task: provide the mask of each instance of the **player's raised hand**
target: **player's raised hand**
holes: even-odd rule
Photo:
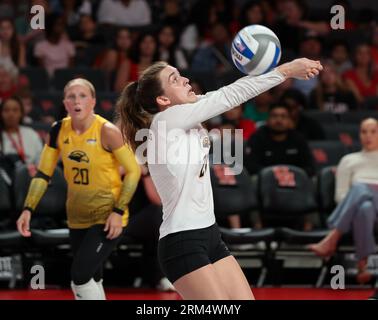
[[[287,78],[294,78],[302,80],[307,80],[314,77],[318,75],[323,68],[320,61],[311,60],[306,58],[299,58],[287,63],[281,65],[276,69],[279,71]]]

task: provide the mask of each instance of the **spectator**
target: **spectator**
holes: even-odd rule
[[[62,15],[66,25],[69,26],[74,26],[78,24],[80,19],[80,16],[83,15],[91,16],[92,14],[92,1],[88,0],[63,0],[62,3],[62,11],[61,15]]]
[[[321,64],[323,65],[323,70],[319,76],[319,81],[315,89],[310,93],[310,107],[313,109],[318,109],[324,111],[340,114],[352,110],[356,110],[357,104],[353,94],[346,88],[340,76],[337,72],[335,67],[331,62]]]
[[[24,109],[22,122],[25,124],[29,124],[39,120],[41,115],[38,108],[33,107],[34,103],[34,101],[32,93],[29,88],[25,87],[21,87],[15,94],[21,101]]]
[[[39,65],[45,68],[50,76],[51,78],[56,69],[71,67],[73,64],[75,53],[75,48],[73,44],[67,36],[65,32],[65,27],[63,18],[54,14],[52,14],[46,17],[46,39],[37,43],[34,49],[34,56],[38,59]]]
[[[181,70],[186,70],[188,67],[188,62],[183,51],[177,47],[177,37],[176,30],[172,26],[168,25],[164,25],[160,30],[158,35],[159,47],[159,59],[167,62],[171,65]]]
[[[5,99],[9,98],[10,97],[17,91],[18,81],[18,70],[14,64],[12,62],[8,61],[9,62],[4,61],[0,63],[0,103]]]
[[[377,227],[378,214],[378,123],[376,119],[369,118],[363,121],[360,128],[360,138],[362,146],[362,151],[346,155],[341,160],[337,168],[336,179],[335,199],[338,205],[326,222],[331,230],[327,236],[317,244],[310,245],[309,248],[318,255],[324,257],[329,257],[333,255],[336,250],[337,245],[343,234],[352,231],[356,249],[356,253],[358,260],[358,268],[357,281],[363,284],[371,280],[372,276],[367,270],[367,264],[368,256],[376,252],[376,246],[374,236],[374,227]]]
[[[299,45],[301,41],[306,33],[306,29],[299,27],[298,24],[305,18],[306,8],[304,2],[300,0],[284,0],[281,5],[282,9],[281,18],[277,20],[276,24],[272,27],[274,32],[275,32],[283,46],[283,51],[289,51],[285,53],[289,55],[294,54],[298,54],[299,50]]]
[[[240,23],[239,29],[243,28],[250,25],[254,24],[267,25],[263,5],[260,1],[247,1],[241,10]]]
[[[96,66],[108,73],[119,70],[119,69],[124,61],[129,61],[130,49],[132,45],[131,35],[129,29],[125,27],[122,27],[117,30],[115,38],[115,42],[112,48],[106,50],[96,62]]]
[[[187,19],[187,14],[186,9],[182,7],[183,3],[181,3],[181,9],[180,6],[180,1],[178,0],[166,0],[164,1],[163,2],[163,8],[161,8],[162,15],[160,20],[162,25],[171,25],[174,29],[178,31],[178,35],[182,29],[183,25]]]
[[[102,0],[99,6],[97,16],[99,24],[109,24],[118,26],[137,27],[145,26],[151,24],[151,12],[150,8],[145,0]]]
[[[22,122],[24,115],[24,111],[22,103],[20,99],[16,97],[11,97],[2,102],[0,106],[0,151],[3,156],[14,155],[16,160],[28,165],[29,173],[33,176],[36,171],[36,167],[38,163],[39,157],[43,147],[41,139],[33,129],[23,126]]]
[[[191,69],[195,71],[210,72],[222,72],[234,69],[230,52],[231,48],[231,41],[229,32],[224,25],[220,23],[213,24],[212,31],[213,40],[211,43],[207,42],[203,42],[198,49],[194,54],[192,62]]]
[[[258,127],[264,124],[268,118],[270,105],[274,102],[274,97],[273,99],[272,91],[266,91],[257,96],[253,99],[249,101],[244,104],[244,113],[243,118],[249,119],[255,123]]]
[[[309,147],[306,140],[298,133],[290,128],[291,127],[290,110],[288,106],[283,103],[272,104],[266,126],[259,128],[255,134],[248,140],[245,150],[246,154],[244,164],[248,171],[251,175],[256,174],[265,167],[280,164],[295,165],[305,170],[310,177],[315,173],[315,167],[313,158]]]
[[[344,73],[344,78],[348,87],[354,95],[358,103],[363,103],[366,98],[373,97],[378,95],[378,70],[374,70],[373,66],[373,62],[371,54],[371,49],[370,45],[366,44],[361,44],[356,47],[355,55],[354,68]]]
[[[23,13],[15,19],[15,26],[21,42],[27,45],[33,45],[39,41],[43,40],[44,33],[44,29],[31,29],[31,19],[35,16],[30,12],[30,8],[37,5],[43,7],[45,15],[49,15],[51,12],[51,8],[49,2],[46,0],[31,0],[29,5],[28,3]]]
[[[0,19],[0,61],[8,61],[13,63],[17,67],[21,68],[26,66],[26,57],[25,48],[21,41],[18,38],[13,21],[10,19]]]
[[[139,75],[148,67],[158,60],[158,54],[157,41],[154,35],[150,33],[146,33],[139,36],[134,46],[134,51],[132,51],[130,55],[131,61],[125,60],[121,65],[116,75],[115,86],[115,91],[120,92],[130,81],[134,81],[138,79]]]
[[[352,68],[353,66],[351,60],[350,62],[349,53],[349,49],[347,45],[344,41],[337,41],[332,44],[331,49],[331,58],[334,64],[338,74],[341,75],[346,71]]]
[[[238,106],[226,112],[222,115],[222,120],[221,127],[225,127],[232,129],[242,129],[243,131],[243,138],[244,140],[248,140],[251,136],[251,135],[255,133],[256,129],[256,124],[252,121],[249,119],[244,119],[243,116],[243,108],[242,106]]]
[[[300,44],[300,56],[308,57],[313,60],[321,60],[322,54],[322,44],[319,38],[312,36],[307,36]],[[293,80],[293,87],[303,93],[307,97],[316,86],[318,82],[318,77],[314,77],[307,81],[296,79]]]
[[[306,109],[306,100],[304,96],[297,90],[293,89],[289,89],[283,94],[282,99],[289,108],[292,121],[292,128],[301,133],[303,137],[307,140],[325,140],[325,133],[321,125],[315,120],[303,114],[303,110]]]
[[[78,65],[92,66],[94,63],[97,55],[98,55],[105,45],[106,41],[103,35],[99,34],[97,31],[97,27],[96,23],[93,18],[89,15],[81,15],[78,26],[78,30],[75,29],[75,33],[73,34],[71,38],[75,46],[76,56],[75,60]]]

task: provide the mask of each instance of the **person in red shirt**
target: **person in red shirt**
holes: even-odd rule
[[[373,62],[371,54],[371,49],[370,45],[366,44],[361,44],[356,48],[355,55],[355,67],[349,71],[345,72],[343,76],[349,89],[352,91],[356,99],[360,104],[363,103],[366,98],[373,97],[378,94],[378,71],[374,70],[373,66]]]

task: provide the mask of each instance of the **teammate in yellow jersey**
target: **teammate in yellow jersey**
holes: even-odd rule
[[[136,189],[140,176],[140,168],[131,149],[125,144],[120,131],[116,126],[94,113],[94,109],[96,101],[94,87],[88,80],[78,78],[68,82],[64,89],[64,105],[69,116],[53,124],[48,141],[44,147],[36,176],[32,179],[25,202],[23,211],[17,222],[17,228],[23,236],[30,237],[30,218],[47,187],[60,155],[64,166],[64,174],[67,181],[68,189],[66,205],[71,244],[74,256],[71,272],[72,281],[71,285],[76,300],[105,300],[105,295],[102,283],[102,272],[103,264],[116,245],[128,221],[128,205]],[[123,183],[119,173],[119,165],[124,167],[126,173]]]

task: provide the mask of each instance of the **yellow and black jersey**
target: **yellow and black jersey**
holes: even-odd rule
[[[68,187],[67,199],[66,206],[67,210],[68,224],[70,228],[86,228],[96,224],[101,224],[105,223],[108,216],[112,212],[120,193],[122,182],[119,172],[119,164],[113,153],[104,149],[101,142],[101,132],[102,126],[108,121],[97,115],[95,119],[89,128],[83,133],[79,135],[72,129],[70,117],[65,118],[53,127],[50,134],[50,147],[56,148],[60,155],[64,168],[64,173]],[[125,227],[128,217],[128,208],[123,212],[123,224]]]

